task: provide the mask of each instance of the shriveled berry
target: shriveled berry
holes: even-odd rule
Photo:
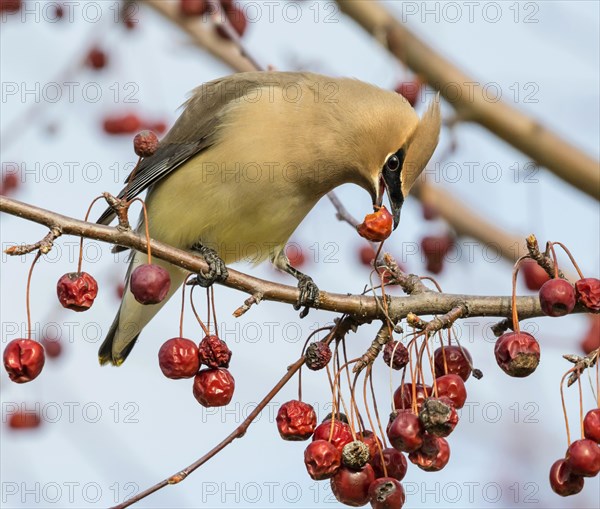
[[[407,470],[407,462],[403,453],[393,448],[385,448],[381,453],[377,452],[371,461],[376,477],[384,477],[386,473],[384,470],[383,465],[385,464],[387,476],[392,477],[400,481],[404,478]],[[381,457],[383,454],[383,464]]]
[[[437,348],[434,353],[435,376],[438,377],[447,374],[454,374],[460,376],[465,383],[472,371],[472,359],[470,354],[466,348],[458,346],[451,345]]]
[[[523,274],[526,287],[530,290],[539,291],[543,284],[550,280],[550,278],[546,271],[533,259],[527,258],[522,261],[519,267],[522,274]]]
[[[394,419],[388,427],[387,432],[388,438],[392,446],[396,449],[403,452],[411,452],[420,448],[422,444],[424,431],[422,423],[418,416],[414,414],[409,410],[400,410]]]
[[[418,79],[414,79],[416,80],[403,82],[399,83],[395,89],[396,92],[406,98],[410,105],[414,107],[419,97],[422,87],[422,82]]]
[[[408,351],[405,346],[401,343],[397,341],[389,341],[385,346],[383,352],[383,359],[386,365],[389,366],[391,361],[391,367],[396,370],[399,370],[403,368],[408,364],[409,360],[409,356]],[[392,354],[393,356],[393,362],[392,359]]]
[[[539,299],[542,310],[547,316],[558,317],[569,314],[573,309],[576,303],[575,291],[572,285],[567,281],[563,279],[553,279],[546,282],[539,291]]]
[[[314,480],[321,480],[331,478],[341,466],[341,452],[332,444],[325,440],[316,440],[309,444],[304,453],[304,459],[305,465],[310,476]]]
[[[309,404],[296,400],[292,400],[283,404],[279,409],[276,419],[278,430],[282,439],[292,441],[298,441],[307,440],[314,433],[317,423],[316,414],[313,407]]]
[[[199,348],[199,355],[200,363],[211,368],[217,368],[219,367],[228,368],[231,360],[232,353],[227,344],[215,335],[210,335],[204,337],[200,343]]]
[[[384,205],[374,212],[366,215],[363,223],[357,226],[357,230],[360,236],[372,242],[381,242],[388,238],[391,234],[393,229],[393,217]]]
[[[348,424],[336,419],[332,422],[331,420],[326,421],[318,425],[313,434],[313,441],[320,440],[327,440],[328,442],[333,426],[333,432],[331,442],[341,453],[345,445],[353,440],[353,436]]]
[[[155,133],[149,130],[145,130],[135,135],[133,143],[135,153],[140,157],[149,157],[153,155],[156,151],[158,147],[159,143],[158,138]]]
[[[465,404],[467,395],[464,383],[461,377],[453,374],[449,374],[436,378],[436,384],[439,397],[446,397],[450,399],[456,409],[462,408]]]
[[[42,371],[45,361],[45,354],[43,346],[39,342],[28,339],[16,339],[9,342],[4,350],[3,359],[5,368],[9,376],[10,380],[16,383],[26,383],[35,379]]]
[[[347,467],[358,470],[368,463],[370,459],[370,453],[369,446],[365,443],[359,440],[351,441],[343,447],[342,454],[342,463]]]
[[[413,388],[411,384],[403,384],[398,387],[394,393],[393,398],[395,407],[397,410],[406,409],[412,409],[412,392]],[[424,400],[432,394],[432,388],[429,386],[421,384],[415,384],[417,411],[421,409]]]
[[[86,59],[86,64],[91,68],[95,70],[99,70],[104,68],[107,63],[107,57],[105,52],[98,48],[94,46],[89,52]]]
[[[144,264],[135,268],[131,274],[130,281],[130,289],[137,301],[142,304],[147,305],[160,303],[166,296],[169,290],[171,281],[168,271],[159,265],[151,264]]]
[[[450,456],[450,450],[448,442],[443,438],[431,435],[425,435],[421,448],[409,454],[409,460],[423,470],[431,472],[443,469],[448,463]]]
[[[600,471],[600,447],[595,441],[588,439],[581,439],[572,442],[567,451],[565,460],[570,469],[573,474],[585,477],[595,477]]]
[[[533,336],[525,332],[510,332],[502,335],[496,342],[494,352],[497,363],[506,374],[515,377],[524,377],[528,376],[534,372],[538,365],[540,360],[540,349],[539,344]]]
[[[310,343],[306,350],[305,359],[306,366],[310,369],[316,371],[322,369],[330,362],[332,355],[331,349],[328,344],[322,341]]]
[[[390,477],[382,477],[373,481],[369,487],[369,496],[371,507],[374,509],[401,509],[405,501],[405,493],[402,485],[397,479]]]
[[[584,434],[585,438],[592,440],[599,444],[600,444],[600,408],[596,408],[588,411],[584,419],[583,426],[584,424]]]
[[[163,374],[167,377],[172,379],[193,378],[198,372],[200,367],[200,363],[198,355],[198,349],[195,343],[188,339],[179,337],[170,339],[164,343],[159,350],[158,354],[159,366]]]
[[[85,272],[75,272],[64,274],[57,283],[57,296],[62,306],[68,309],[79,312],[88,310],[93,304],[98,292],[98,285],[95,279],[89,274]]]
[[[430,398],[426,399],[420,412],[419,417],[426,432],[439,437],[446,437],[453,431],[458,422],[459,418],[455,408],[451,401],[444,396],[439,398]]]
[[[235,387],[235,383],[234,379],[228,370],[224,368],[219,368],[213,369],[209,368],[200,370],[194,379],[193,392],[194,396],[199,403],[206,407],[214,407],[225,406],[231,401]]]
[[[42,420],[39,414],[35,411],[26,411],[21,410],[11,413],[8,419],[8,426],[13,429],[32,429],[37,428],[42,424]]]
[[[596,311],[600,311],[600,280],[596,278],[585,278],[575,282],[575,288],[578,301],[591,310]]]
[[[331,479],[331,487],[335,497],[340,502],[347,505],[357,507],[364,505],[369,501],[369,488],[371,484],[375,479],[375,475],[371,466],[367,464],[360,470],[355,470],[342,466]]]
[[[565,459],[558,459],[552,466],[550,470],[549,479],[552,490],[559,495],[565,497],[577,494],[584,488],[584,478],[573,474]]]

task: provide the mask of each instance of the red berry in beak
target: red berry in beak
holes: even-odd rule
[[[373,213],[366,215],[364,221],[356,228],[360,236],[372,242],[381,242],[388,238],[391,234],[393,229],[393,218],[389,211],[383,206]]]

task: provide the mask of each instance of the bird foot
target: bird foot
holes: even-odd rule
[[[303,307],[304,307],[300,314],[300,318],[304,318],[308,314],[310,307],[314,307],[318,305],[319,289],[312,279],[312,278],[306,275],[301,275],[298,279],[298,286],[300,293],[297,303],[293,306],[296,311]]]
[[[228,271],[224,261],[220,258],[216,252],[210,248],[202,245],[195,245],[192,249],[201,255],[209,266],[209,270],[206,272],[201,272],[192,279],[189,284],[197,284],[204,288],[207,288],[211,286],[216,282],[222,282],[226,280],[228,276]]]

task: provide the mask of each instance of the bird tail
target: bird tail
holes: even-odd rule
[[[109,364],[120,366],[127,358],[134,346],[142,330],[176,291],[183,282],[188,273],[182,269],[157,259],[153,259],[153,264],[160,265],[169,272],[171,283],[169,291],[166,297],[161,303],[152,305],[143,305],[136,301],[129,288],[129,278],[132,271],[138,266],[147,262],[147,255],[140,252],[135,252],[128,270],[123,298],[119,309],[106,337],[99,350],[98,357],[101,365]]]

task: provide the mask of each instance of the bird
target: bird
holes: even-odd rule
[[[439,96],[431,101],[421,118],[402,95],[353,78],[335,77],[306,72],[259,71],[233,74],[203,84],[192,91],[178,119],[160,142],[155,153],[140,160],[117,197],[130,200],[147,190],[145,199],[150,237],[175,247],[197,253],[207,261],[210,271],[197,275],[197,282],[205,287],[227,278],[227,264],[249,257],[256,264],[268,259],[278,269],[296,277],[300,291],[296,307],[318,305],[319,289],[311,278],[292,267],[284,252],[286,243],[301,222],[322,197],[342,184],[355,184],[367,191],[375,207],[381,206],[387,191],[395,230],[398,225],[403,202],[437,147],[441,123]],[[100,364],[121,365],[129,355],[142,330],[190,274],[184,270],[161,260],[154,260],[169,272],[171,284],[167,297],[160,304],[144,305],[137,302],[126,284],[120,307],[98,354]],[[146,255],[136,251],[131,257],[126,283],[133,269],[146,262]],[[109,224],[117,215],[111,207],[98,218],[99,224]],[[143,215],[137,231],[145,231]]]

